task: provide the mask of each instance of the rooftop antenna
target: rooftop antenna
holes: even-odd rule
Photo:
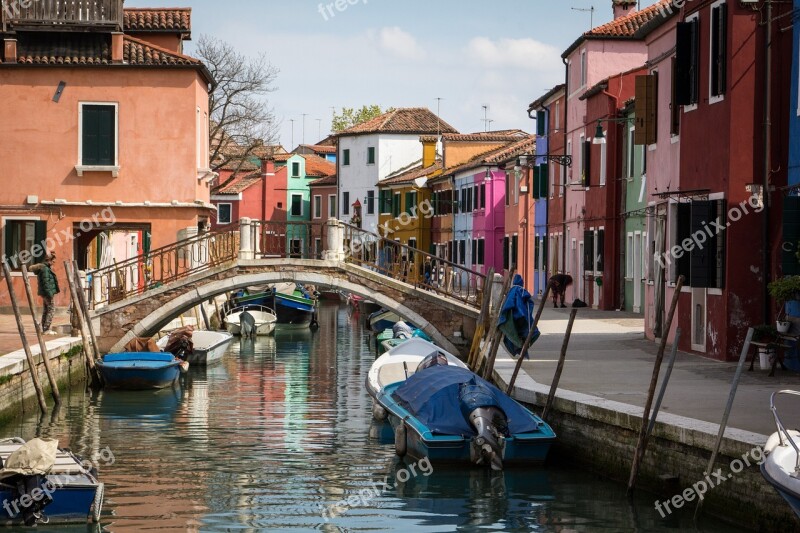
[[[441,100],[444,98],[438,97],[436,98],[437,102],[437,137],[440,137],[441,133],[440,132],[440,110]]]
[[[318,139],[321,140],[321,125],[322,119],[318,118],[316,120],[318,123]]]
[[[290,119],[291,127],[291,142],[290,146],[293,147],[294,147],[294,125],[295,119]]]
[[[590,30],[594,28],[593,23],[593,16],[595,9],[593,5],[588,8],[581,8],[571,7],[572,10],[582,12],[590,12]]]
[[[305,144],[305,124],[307,113],[302,113],[302,144]]]
[[[485,132],[489,132],[489,127],[492,120],[488,119],[488,115],[489,105],[487,104],[482,106],[482,107],[484,111],[484,119],[481,120],[485,123]]]

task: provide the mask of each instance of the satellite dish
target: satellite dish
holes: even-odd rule
[[[423,188],[427,185],[428,179],[427,177],[419,177],[414,180],[414,185],[415,183],[416,188]]]

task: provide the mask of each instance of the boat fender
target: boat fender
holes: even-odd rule
[[[396,454],[400,457],[404,457],[407,452],[407,432],[404,424],[400,423],[402,424],[396,428],[395,433],[395,448]]]
[[[104,496],[104,483],[99,483],[96,491],[94,500],[92,506],[92,519],[93,523],[99,523],[100,521]]]
[[[376,402],[373,405],[372,413],[374,418],[377,420],[382,421],[386,419],[388,415],[386,409]]]

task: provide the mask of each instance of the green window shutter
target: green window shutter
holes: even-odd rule
[[[413,199],[412,198],[413,193],[409,192],[405,192],[405,207],[404,211],[406,214],[410,214],[411,212],[412,203]]]
[[[549,194],[549,167],[547,163],[545,163],[538,166],[539,170],[540,182],[540,188],[539,190],[540,198],[547,198]]]
[[[15,256],[14,236],[13,233],[14,227],[13,223],[7,220],[4,227],[5,256],[9,261]]]
[[[784,199],[783,220],[783,242],[788,244],[782,248],[781,261],[783,275],[800,275],[800,260],[796,254],[800,251],[800,196],[789,196]]]
[[[532,194],[534,199],[541,199],[541,170],[539,166],[535,166],[532,170],[533,178]]]
[[[545,127],[546,125],[545,116],[545,112],[542,110],[537,111],[537,136],[546,136],[546,131]]]
[[[83,135],[82,140],[82,164],[89,166],[109,166],[115,164],[115,143],[116,139],[115,124],[115,107],[107,105],[83,105],[82,120]]]
[[[36,250],[40,253],[33,258],[34,263],[42,263],[45,257],[47,230],[47,221],[36,221],[34,224],[34,240],[35,244],[39,244],[41,246],[41,250]]]

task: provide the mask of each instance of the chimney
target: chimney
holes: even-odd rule
[[[124,34],[120,32],[113,32],[111,35],[111,41],[112,45],[111,49],[112,55],[112,63],[118,64],[123,63],[124,59]]]
[[[18,52],[17,49],[17,39],[4,39],[4,61],[7,63],[17,63]]]
[[[425,168],[432,166],[436,161],[438,137],[434,135],[426,135],[419,138],[423,146],[422,167]]]
[[[636,11],[637,1],[633,0],[612,0],[612,5],[613,9],[614,19],[615,20],[628,15]]]
[[[262,173],[266,176],[275,176],[275,164],[274,159],[263,159],[262,162]]]

